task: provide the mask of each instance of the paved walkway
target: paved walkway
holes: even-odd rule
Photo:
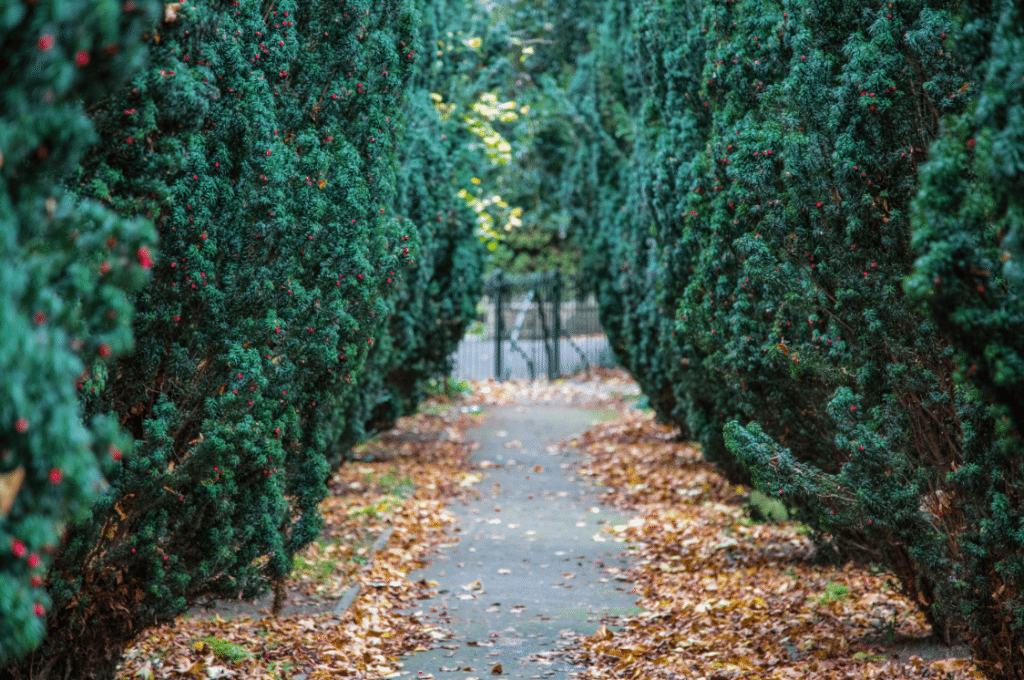
[[[480,499],[450,508],[461,520],[452,533],[452,544],[425,570],[408,575],[411,580],[437,581],[437,597],[421,601],[420,617],[454,634],[437,648],[404,659],[406,677],[461,680],[492,677],[533,678],[563,677],[575,667],[562,661],[558,652],[570,632],[592,635],[602,626],[602,616],[638,613],[631,585],[622,574],[629,567],[622,553],[624,546],[599,531],[604,526],[624,523],[627,519],[600,502],[600,489],[586,484],[571,473],[579,453],[557,448],[562,439],[584,431],[597,421],[617,416],[617,412],[551,405],[484,407],[486,417],[481,426],[467,431],[468,437],[481,444],[472,457],[483,480],[479,482]]]

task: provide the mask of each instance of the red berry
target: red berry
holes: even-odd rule
[[[86,66],[89,62],[89,55],[86,51],[82,50],[76,54],[76,64],[81,67]]]
[[[24,555],[25,551],[25,545],[22,541],[15,539],[11,544],[11,549],[14,555],[19,558]]]
[[[59,484],[62,479],[62,471],[58,468],[52,468],[49,473],[49,481],[54,484]]]
[[[40,563],[40,559],[38,554],[34,553],[29,556],[27,561],[29,566],[33,568],[37,567]]]
[[[41,617],[45,616],[45,609],[42,604],[34,604],[34,611],[37,616]]]
[[[28,430],[29,423],[28,419],[24,417],[20,417],[15,423],[15,430],[20,434],[24,433]]]

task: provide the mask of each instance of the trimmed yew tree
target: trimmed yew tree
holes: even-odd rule
[[[155,21],[159,6],[152,2],[38,0],[32,3],[6,3],[0,16],[0,177],[0,506],[0,668],[20,658],[40,643],[46,631],[47,612],[59,605],[43,586],[67,522],[88,517],[90,506],[103,491],[103,475],[114,463],[110,455],[130,455],[130,440],[118,433],[117,421],[95,410],[84,417],[75,384],[84,369],[100,372],[104,364],[131,349],[133,339],[131,323],[132,305],[126,295],[145,284],[154,256],[155,234],[148,220],[120,215],[96,200],[81,201],[69,195],[57,182],[99,138],[82,106],[93,107],[144,65],[145,50],[139,39],[145,27]]]
[[[325,432],[359,384],[368,353],[387,323],[387,297],[415,253],[415,228],[393,217],[395,145],[404,87],[416,55],[413,5],[402,0],[338,3],[284,1],[265,7],[252,3],[188,2],[174,8],[144,36],[152,65],[117,92],[89,108],[101,139],[68,182],[83,200],[105,202],[121,215],[153,219],[161,239],[150,284],[135,296],[135,353],[118,361],[99,362],[79,380],[86,417],[112,412],[137,443],[132,451],[122,451],[108,477],[110,487],[84,520],[64,537],[45,585],[53,603],[43,647],[3,674],[28,678],[30,667],[77,678],[111,676],[124,647],[147,626],[170,620],[194,604],[229,598],[253,599],[289,570],[293,554],[318,536],[322,520],[317,507],[326,494]],[[123,276],[129,262],[111,261],[112,275]]]
[[[603,320],[620,358],[635,374],[661,416],[679,425],[735,480],[751,479],[759,489],[798,507],[822,546],[860,553],[887,564],[943,637],[967,636],[980,666],[993,677],[1024,678],[1021,590],[1020,391],[1020,268],[1021,96],[1019,3],[963,4],[904,2],[874,6],[853,3],[671,2],[608,2],[591,57],[577,72],[580,114],[592,128],[583,165],[562,172],[587,178],[567,189],[571,199],[589,208],[590,268],[599,291]]]
[[[339,436],[329,439],[334,464],[368,433],[389,428],[398,417],[410,414],[425,395],[427,381],[450,373],[450,358],[476,315],[476,305],[482,294],[482,276],[487,250],[476,234],[476,214],[457,192],[472,185],[469,178],[485,176],[490,162],[459,115],[441,116],[434,99],[466,111],[479,94],[493,86],[501,70],[504,35],[488,27],[474,0],[433,0],[417,4],[419,44],[436,48],[418,60],[406,88],[406,101],[403,111],[404,129],[397,151],[395,213],[407,221],[406,232],[414,237],[402,247],[417,252],[404,274],[394,277],[387,303],[388,331],[379,335],[368,356],[359,391],[352,392],[337,424]]]
[[[1021,275],[1021,239],[1024,234],[1024,59],[1024,7],[1019,3],[998,3],[991,43],[973,47],[985,60],[975,84],[979,98],[965,113],[945,119],[945,133],[931,148],[929,161],[921,167],[920,191],[912,207],[913,247],[919,257],[905,286],[908,295],[921,302],[954,348],[953,381],[963,396],[956,406],[961,423],[962,455],[952,463],[931,504],[939,508],[940,526],[955,565],[952,589],[956,612],[965,617],[977,664],[993,677],[1024,678],[1021,622],[1024,617],[1024,464],[1021,432],[1024,428],[1024,302]],[[968,13],[969,24],[989,20],[989,15]]]

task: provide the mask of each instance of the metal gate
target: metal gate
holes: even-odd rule
[[[554,379],[561,375],[587,369],[591,365],[614,366],[615,361],[600,325],[596,300],[582,285],[578,277],[552,272],[522,275],[510,275],[498,270],[485,281],[485,296],[478,308],[478,317],[454,355],[452,377],[460,380],[494,378],[501,380],[516,378],[536,379],[542,376]]]

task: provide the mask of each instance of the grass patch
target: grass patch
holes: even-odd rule
[[[783,503],[776,499],[772,498],[757,490],[753,490],[750,495],[750,502],[748,507],[751,518],[755,521],[781,523],[789,520],[789,514]]]
[[[826,586],[824,593],[817,599],[818,604],[831,604],[829,603],[845,600],[849,595],[850,591],[848,586],[839,583],[829,582]]]
[[[215,657],[223,661],[238,662],[248,658],[252,658],[259,655],[249,651],[244,647],[216,637],[207,637],[193,643],[192,649],[197,652],[203,653],[208,651],[213,653]]]

